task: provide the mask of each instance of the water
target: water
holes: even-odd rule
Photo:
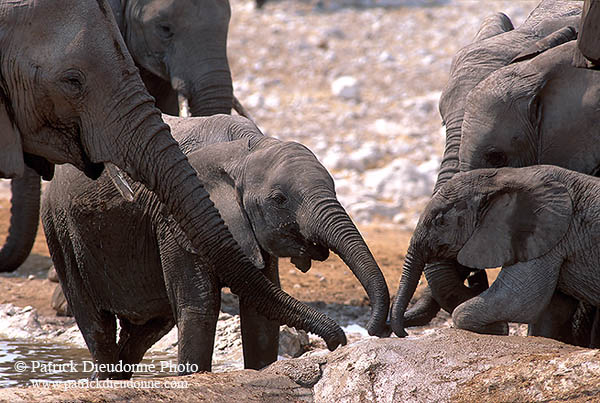
[[[92,374],[93,366],[90,354],[87,349],[57,344],[43,343],[24,340],[14,340],[0,339],[0,387],[23,386],[30,386],[32,380],[62,381],[84,379],[89,379]],[[135,372],[133,378],[140,378],[173,376],[177,375],[177,360],[176,356],[154,353],[156,354],[147,353],[140,369],[153,369],[153,371],[142,370]]]

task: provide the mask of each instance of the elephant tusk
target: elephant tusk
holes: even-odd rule
[[[233,107],[236,112],[241,116],[246,118],[256,125],[255,121],[250,114],[244,107],[234,94],[233,99]]]
[[[189,107],[188,99],[184,96],[180,94],[178,94],[179,113],[179,117],[191,117],[191,113]]]
[[[129,202],[133,202],[134,198],[134,194],[132,189],[126,178],[124,176],[123,172],[115,165],[109,162],[104,163],[108,173],[114,185],[124,199]]]

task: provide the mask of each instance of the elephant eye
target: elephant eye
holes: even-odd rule
[[[74,69],[70,69],[63,73],[60,79],[60,83],[63,88],[69,95],[74,96],[80,96],[84,89],[85,79],[83,75],[79,70]]]
[[[486,159],[489,165],[493,167],[500,167],[505,166],[507,162],[507,158],[505,153],[500,151],[489,151],[485,156]]]
[[[272,192],[270,196],[269,195],[269,199],[276,203],[280,205],[284,204],[287,200],[287,198],[285,194],[279,190],[275,190],[277,191]]]
[[[166,40],[170,39],[173,35],[173,31],[170,25],[164,23],[160,23],[158,24],[157,25],[157,30],[158,34],[161,38]]]

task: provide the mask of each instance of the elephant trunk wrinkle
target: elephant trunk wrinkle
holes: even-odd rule
[[[389,291],[383,274],[360,233],[338,201],[333,198],[311,206],[312,214],[308,216],[314,218],[309,225],[310,238],[315,236],[318,241],[339,255],[357,278],[367,293],[372,307],[371,316],[367,325],[367,329],[370,335],[376,335],[382,337],[388,336],[390,331],[386,323],[389,307]]]
[[[418,285],[424,266],[424,260],[417,254],[415,244],[411,243],[406,255],[401,279],[396,298],[392,307],[391,322],[392,328],[395,334],[399,337],[404,337],[408,335],[404,329],[404,314],[409,303]]]

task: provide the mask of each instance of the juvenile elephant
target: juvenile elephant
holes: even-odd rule
[[[426,264],[439,259],[454,259],[469,268],[478,269],[502,266],[497,279],[488,290],[458,306],[451,315],[457,327],[481,333],[508,334],[507,321],[526,323],[534,323],[548,306],[556,291],[595,306],[600,305],[600,252],[597,247],[600,240],[600,203],[597,198],[600,191],[600,179],[551,165],[542,165],[522,168],[482,169],[459,174],[445,184],[432,199],[421,216],[408,250],[397,298],[392,309],[392,327],[397,334],[404,334],[403,315]]]
[[[25,0],[0,2],[0,176],[11,178],[22,176],[26,163],[43,176],[52,177],[55,164],[70,163],[94,180],[102,174],[105,163],[112,162],[135,180],[144,184],[161,201],[193,245],[207,262],[220,265],[216,275],[238,295],[246,299],[267,317],[323,335],[331,348],[345,342],[344,333],[332,321],[286,294],[265,278],[245,256],[227,229],[194,170],[174,139],[144,85],[120,35],[109,5],[105,0]],[[109,321],[103,312],[94,317],[88,316],[85,320]],[[67,289],[76,286],[72,281],[63,282]],[[96,273],[98,282],[108,280],[100,273]],[[264,297],[255,299],[254,291]],[[104,249],[98,259],[103,259]]]
[[[192,246],[155,197],[141,186],[136,186],[135,203],[125,202],[104,175],[95,184],[71,168],[65,167],[58,170],[43,199],[42,218],[53,260],[70,306],[94,358],[110,356],[114,362],[138,363],[148,348],[177,323],[179,331],[179,363],[197,363],[200,370],[210,370],[216,323],[220,306],[220,289],[223,285],[216,273],[192,252]],[[336,197],[332,178],[309,150],[298,143],[284,142],[264,135],[245,118],[217,115],[209,118],[165,118],[206,187],[228,226],[247,256],[275,283],[279,283],[277,257],[289,257],[300,270],[308,271],[312,260],[326,260],[330,249],[339,254],[363,285],[372,303],[372,315],[367,328],[371,334],[387,335],[385,322],[389,308],[389,296],[385,279],[363,239]],[[241,315],[245,365],[250,368],[260,368],[277,359],[279,322],[265,320],[249,307],[249,299],[264,300],[258,289],[256,296],[241,298]],[[120,319],[123,332],[117,346],[115,342],[114,315]]]
[[[449,79],[441,95],[439,109],[446,128],[446,145],[437,180],[434,189],[434,195],[439,188],[459,171],[459,155],[467,95],[483,80],[495,71],[507,65],[515,59],[530,57],[558,44],[573,38],[578,28],[581,11],[581,3],[567,0],[542,0],[530,14],[522,25],[515,29],[507,16],[501,13],[495,14],[484,20],[472,43],[461,49],[453,58]],[[429,288],[415,307],[407,312],[406,323],[413,326],[426,324],[434,317],[441,307],[450,312],[461,302],[462,296],[455,294],[452,288],[437,296],[437,301],[432,298]],[[471,271],[455,262],[432,262],[431,270],[451,276],[462,283]],[[469,279],[473,289],[468,290],[471,295],[475,295],[488,286],[486,275],[482,271]],[[448,266],[453,266],[455,270],[447,270]],[[574,29],[566,30],[570,26]]]
[[[207,116],[219,113],[230,113],[233,99],[232,80],[226,52],[230,8],[228,0],[108,0],[126,44],[134,60],[146,88],[155,99],[156,104],[162,112],[174,115],[179,115],[178,94],[188,100],[192,116]],[[32,171],[23,178],[15,179],[11,187],[12,193],[11,226],[9,230],[9,237],[0,250],[0,272],[10,272],[16,270],[29,255],[36,236],[39,217],[39,178]],[[45,179],[52,178],[47,173]]]
[[[534,58],[509,65],[493,73],[472,90],[467,98],[460,152],[460,167],[462,171],[503,166],[520,167],[542,163],[560,166],[576,171],[597,176],[600,168],[600,129],[597,124],[600,117],[600,71],[573,66],[573,61],[578,49],[576,40],[564,44],[548,50]],[[434,296],[450,293],[456,296],[457,305],[473,296],[472,291],[463,286],[460,279],[440,271],[431,272],[426,274]],[[545,335],[576,344],[589,345],[589,336],[579,341],[561,333],[559,325],[553,332],[532,330],[534,334]],[[577,301],[567,302],[567,298],[563,297],[564,304],[575,306]],[[592,310],[585,308],[592,315]],[[560,313],[556,306],[554,311]]]

